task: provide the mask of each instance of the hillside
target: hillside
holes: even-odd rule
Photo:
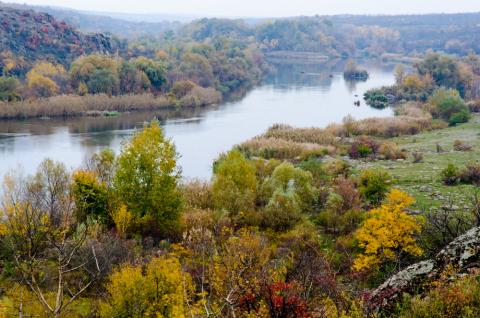
[[[29,10],[21,10],[0,5],[0,52],[3,52],[1,57],[7,56],[28,67],[30,63],[36,60],[46,60],[66,65],[70,63],[73,59],[83,54],[88,54],[96,52],[114,53],[120,49],[120,42],[109,35],[99,34],[86,34],[82,33],[72,26],[63,21],[59,21],[49,14],[36,12]]]
[[[157,20],[149,19],[146,15],[142,21],[142,16],[138,17],[130,17],[126,14],[124,15],[120,14],[96,12],[85,12],[68,8],[44,6],[36,6],[24,4],[5,3],[4,6],[22,10],[32,10],[36,12],[41,12],[50,14],[58,20],[62,20],[83,32],[110,33],[116,36],[129,38],[150,35],[156,35],[167,30],[173,30],[178,28],[182,24],[171,19]]]

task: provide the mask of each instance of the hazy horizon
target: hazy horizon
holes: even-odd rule
[[[356,0],[343,0],[331,1],[321,0],[313,2],[309,0],[298,0],[294,2],[287,0],[266,0],[261,2],[250,0],[239,1],[213,0],[202,0],[160,1],[138,0],[134,2],[121,2],[109,0],[103,1],[86,0],[82,1],[50,0],[10,0],[5,2],[34,5],[62,7],[85,11],[107,12],[126,14],[143,14],[152,15],[159,14],[184,16],[227,17],[250,17],[254,18],[269,17],[283,17],[305,15],[365,14],[370,15],[420,14],[435,13],[457,13],[480,12],[480,2],[476,0],[441,1],[435,0],[407,0],[395,3],[377,0],[364,0],[360,2]]]

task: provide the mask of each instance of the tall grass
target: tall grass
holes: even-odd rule
[[[368,136],[380,138],[386,138],[416,134],[422,132],[446,127],[446,123],[433,120],[432,116],[414,104],[406,106],[399,110],[399,116],[383,118],[371,118],[360,120],[355,120],[350,117],[346,117],[341,124],[332,124],[325,128],[295,128],[287,125],[275,124],[262,135],[236,146],[246,154],[252,156],[260,156],[266,158],[291,159],[302,157],[339,153],[351,143],[351,138],[357,136]]]
[[[221,100],[221,94],[210,88],[197,88],[180,100],[173,100],[163,95],[157,96],[150,94],[129,95],[109,96],[104,94],[80,96],[76,95],[61,95],[48,98],[33,100],[28,100],[10,103],[0,103],[0,119],[18,119],[38,117],[66,117],[93,114],[97,112],[107,112],[114,111],[118,112],[137,111],[149,111],[176,106],[187,107],[204,106],[219,103]]]

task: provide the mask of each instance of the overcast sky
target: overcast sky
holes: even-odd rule
[[[156,14],[154,13],[203,16],[240,17],[273,17],[303,15],[326,15],[343,13],[360,14],[388,14],[435,13],[480,12],[480,0],[137,0],[133,1],[119,0],[15,0],[3,0],[7,2],[11,2],[69,7],[82,10]]]

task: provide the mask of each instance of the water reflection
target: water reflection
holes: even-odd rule
[[[393,83],[393,66],[379,64],[368,61],[360,64],[370,71],[370,79],[365,82],[350,83],[345,81],[342,74],[345,61],[329,61],[319,64],[276,64],[274,73],[266,78],[264,84],[249,91],[238,92],[232,101],[210,108],[173,109],[151,112],[125,114],[115,117],[85,117],[66,120],[61,119],[16,121],[0,121],[0,176],[20,163],[28,173],[33,172],[41,161],[47,157],[64,162],[70,169],[80,166],[85,157],[106,147],[119,151],[122,142],[146,121],[156,118],[160,120],[167,135],[173,139],[181,156],[180,162],[186,177],[209,178],[211,171],[211,163],[220,153],[229,149],[234,145],[263,132],[274,123],[285,123],[296,126],[325,126],[330,123],[340,121],[344,116],[351,114],[356,118],[391,115],[391,109],[379,110],[372,109],[363,104],[359,107],[354,107],[353,102],[361,98],[367,89]]]

